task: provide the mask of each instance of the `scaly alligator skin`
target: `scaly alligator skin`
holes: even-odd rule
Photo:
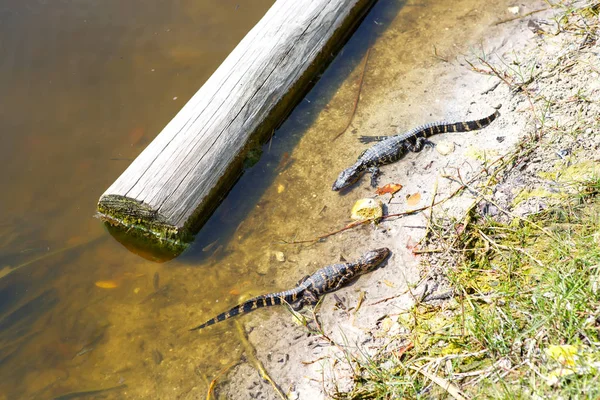
[[[313,274],[302,279],[295,288],[286,291],[258,296],[232,308],[228,311],[221,314],[190,330],[198,330],[230,318],[237,315],[247,313],[262,307],[272,306],[287,303],[295,310],[299,310],[305,305],[316,304],[320,296],[337,290],[346,285],[355,278],[374,269],[386,259],[390,253],[389,248],[380,248],[368,252],[354,262],[339,264],[334,264],[324,267]]]
[[[379,141],[379,142],[361,154],[355,164],[342,172],[334,183],[332,190],[338,191],[354,184],[367,170],[372,173],[371,185],[375,187],[377,183],[378,167],[395,162],[408,152],[420,152],[425,145],[435,145],[426,139],[434,134],[450,132],[463,132],[480,129],[488,125],[500,115],[498,111],[480,120],[454,123],[442,122],[431,123],[417,127],[405,133],[392,136],[384,136],[362,137],[362,142]]]

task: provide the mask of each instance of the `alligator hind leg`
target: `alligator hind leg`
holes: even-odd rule
[[[302,300],[303,304],[313,305],[313,306],[317,304],[319,300],[318,296],[314,293],[310,291],[305,291],[303,295],[303,299]]]
[[[412,152],[419,152],[425,147],[435,147],[435,143],[431,142],[427,138],[423,137],[417,137],[414,144],[409,142],[407,145],[408,150]]]
[[[300,300],[294,303],[290,304],[291,309],[297,312],[301,310],[304,307],[305,303],[302,298]]]
[[[371,186],[375,188],[377,185],[378,178],[380,174],[380,171],[378,167],[375,166],[368,169],[371,174]]]

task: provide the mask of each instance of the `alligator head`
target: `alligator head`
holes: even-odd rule
[[[378,248],[380,249],[375,249],[368,252],[361,257],[361,261],[364,266],[366,272],[371,270],[375,268],[387,258],[391,252],[388,248]]]
[[[334,191],[338,191],[349,186],[357,181],[362,175],[366,168],[362,162],[358,161],[352,166],[341,172],[337,179],[333,185],[332,190]]]

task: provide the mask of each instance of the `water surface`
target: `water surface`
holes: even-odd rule
[[[198,235],[191,248],[179,258],[159,265],[129,252],[105,232],[100,222],[92,217],[100,195],[190,98],[245,34],[266,11],[273,1],[180,0],[34,1],[0,0],[0,127],[2,131],[0,186],[0,391],[0,398],[50,398],[69,392],[113,387],[125,383],[127,388],[105,394],[109,398],[203,398],[210,381],[223,368],[240,359],[242,348],[234,326],[226,323],[192,335],[188,329],[252,295],[287,288],[328,260],[337,261],[340,248],[310,245],[290,246],[281,242],[304,239],[344,225],[352,199],[330,191],[333,180],[358,154],[354,124],[337,143],[331,141],[346,124],[355,98],[364,55],[383,35],[404,39],[404,46],[375,47],[357,117],[377,101],[377,94],[391,89],[385,85],[393,77],[436,60],[431,56],[432,39],[442,26],[464,25],[480,2],[463,0],[454,10],[460,17],[455,24],[447,19],[447,7],[437,1],[411,2],[380,0],[317,84],[265,146],[260,162],[248,170]],[[274,311],[285,318],[285,310],[262,310],[249,317],[261,320]],[[274,252],[284,252],[285,262],[277,261]]]

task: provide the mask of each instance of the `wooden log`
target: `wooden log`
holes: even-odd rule
[[[244,158],[266,140],[308,90],[316,77],[325,67],[376,0],[277,0],[263,18],[245,37],[201,88],[99,199],[98,216],[112,226],[157,243],[177,248],[185,245],[207,219],[241,174]]]

